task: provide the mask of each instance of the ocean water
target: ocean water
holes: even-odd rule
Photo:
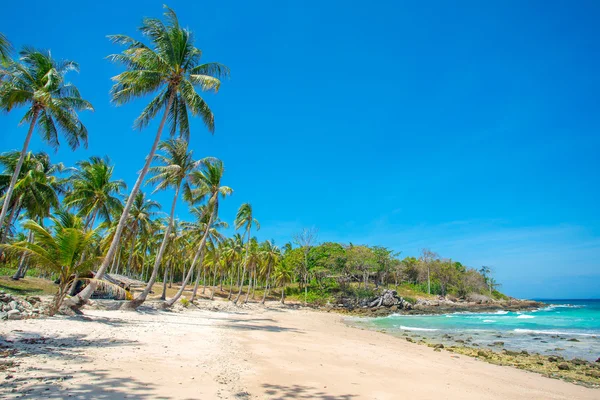
[[[518,312],[500,311],[485,313],[470,313],[466,312],[437,315],[393,315],[377,318],[349,318],[348,323],[375,330],[383,330],[388,333],[400,336],[409,336],[417,339],[422,338],[429,342],[451,345],[464,341],[466,345],[497,350],[504,348],[509,350],[535,352],[547,355],[559,355],[569,359],[578,358],[594,361],[600,357],[600,300],[542,300],[548,305],[536,310]]]

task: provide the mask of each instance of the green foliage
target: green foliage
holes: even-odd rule
[[[187,308],[191,303],[190,302],[187,298],[183,297],[180,299],[180,303],[181,303],[183,307]]]

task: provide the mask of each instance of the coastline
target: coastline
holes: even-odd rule
[[[85,317],[61,317],[8,321],[0,325],[0,337],[13,342],[3,344],[17,351],[10,359],[17,364],[1,372],[4,384],[0,390],[1,397],[14,398],[24,394],[28,397],[63,398],[69,395],[108,398],[122,398],[127,394],[133,397],[251,399],[282,398],[352,399],[392,399],[408,396],[412,399],[429,399],[440,396],[449,399],[574,399],[596,399],[598,391],[525,371],[491,364],[463,355],[416,345],[387,334],[348,326],[342,315],[311,310],[293,305],[282,306],[272,301],[265,308],[254,303],[238,307],[223,301],[201,301],[185,311],[164,312],[147,307],[139,312],[112,311],[85,309]]]

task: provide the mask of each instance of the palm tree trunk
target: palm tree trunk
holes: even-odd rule
[[[11,279],[16,280],[20,279],[24,277],[26,272],[26,266],[25,262],[27,258],[26,254],[24,253],[23,253],[20,259],[19,265],[17,270]],[[26,240],[30,243],[33,242],[33,233],[31,230],[28,235],[28,240]]]
[[[6,243],[6,239],[8,235],[8,232],[13,221],[17,210],[20,209],[22,198],[22,196],[19,196],[12,208],[7,221],[6,222],[5,227],[2,231],[2,236],[0,239],[0,244]],[[0,248],[0,255],[2,254],[2,250]]]
[[[8,188],[5,194],[4,202],[2,208],[0,212],[0,228],[5,226],[4,222],[11,200],[12,195],[27,151],[32,135],[33,131],[39,115],[39,109],[34,106],[34,111],[28,132],[21,152]],[[8,225],[4,229],[8,229]]]
[[[165,302],[165,307],[171,307],[182,295],[186,285],[189,280],[199,258],[200,258],[200,265],[204,264],[203,263],[204,257],[204,251],[205,247],[217,210],[217,205],[215,197],[217,197],[218,193],[213,196],[212,201],[213,199],[215,205],[212,211],[204,233],[201,240],[187,275],[185,277],[179,290],[175,296],[171,299]]]
[[[283,287],[282,285],[281,301],[280,299],[281,304],[284,304],[285,292],[285,285]]]
[[[195,280],[193,292],[191,297],[190,302],[192,302],[195,300],[199,286],[200,279],[201,275],[202,274],[198,273]],[[204,291],[203,292],[204,294]]]
[[[172,288],[174,277],[174,275],[175,267],[171,268],[170,267],[170,272],[169,283],[168,287],[171,288]]]
[[[134,309],[140,306],[145,301],[155,282],[157,277],[159,268],[169,241],[170,234],[173,224],[176,205],[180,189],[180,185],[178,185],[176,189],[171,208],[168,226],[164,233],[162,242],[154,264],[151,276],[143,292],[139,294],[136,298],[124,306],[126,308],[132,308]],[[165,277],[163,285],[166,285],[166,280],[167,276],[165,271]]]
[[[203,289],[202,294],[205,294],[206,286],[206,268],[204,268],[203,271]]]
[[[267,275],[266,280],[265,289],[262,301],[261,300],[261,304],[265,304],[265,301],[268,294],[269,284],[270,274],[271,270],[271,266],[272,262],[270,261],[269,260]]]
[[[231,274],[230,277],[230,285],[228,297],[228,300],[231,300],[232,295],[233,281],[233,274]]]
[[[217,287],[217,268],[216,262],[215,265],[213,273],[213,284],[211,292],[211,296],[210,299],[212,300],[214,299],[214,295],[216,291]]]
[[[138,226],[136,225],[132,233],[130,252],[128,258],[127,263],[125,267],[125,274],[126,276],[130,276],[130,272],[132,271],[132,267],[131,266],[133,258],[137,236]]]
[[[250,229],[248,229],[248,237],[246,245],[245,253],[245,257],[243,265],[243,271],[241,277],[239,289],[236,299],[234,300],[234,304],[237,304],[241,295],[244,282],[247,265],[248,260],[248,256],[250,241]]]
[[[162,294],[160,298],[162,300],[166,300],[167,285],[168,275],[170,267],[170,263],[172,263],[169,261],[166,266],[164,272],[163,286],[163,290]]]
[[[98,280],[102,279],[106,271],[112,257],[117,250],[122,232],[126,224],[129,212],[134,202],[136,196],[147,173],[161,138],[162,132],[174,99],[175,89],[171,93],[153,143],[151,150],[147,157],[143,168],[138,177],[119,220],[116,231],[108,251],[97,273],[96,278]],[[97,284],[96,281],[92,281],[88,286],[77,295],[71,298],[68,304],[71,307],[79,308],[87,302],[96,288]]]

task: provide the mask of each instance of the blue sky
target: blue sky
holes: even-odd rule
[[[216,116],[216,133],[212,137],[198,120],[193,122],[191,146],[197,157],[216,156],[225,161],[226,181],[236,192],[222,206],[222,218],[231,222],[240,203],[251,202],[263,227],[256,236],[282,244],[303,227],[318,227],[320,240],[386,245],[411,256],[426,247],[471,266],[492,265],[505,293],[522,297],[599,297],[600,263],[599,149],[600,141],[600,54],[599,31],[600,3],[591,1],[395,2],[256,1],[189,2],[170,1],[182,24],[192,29],[206,61],[219,61],[231,67],[232,75],[217,95],[205,95]],[[52,8],[39,1],[27,2],[28,16],[21,19],[23,5],[14,1],[3,5],[0,28],[18,47],[25,44],[51,49],[55,57],[78,60],[82,72],[69,76],[97,111],[81,115],[90,132],[89,148],[71,152],[65,145],[52,157],[69,164],[92,155],[109,155],[116,164],[116,174],[132,185],[150,147],[156,124],[141,133],[131,128],[146,99],[118,108],[109,103],[110,78],[122,70],[104,58],[122,49],[106,40],[106,34],[122,33],[134,36],[142,16],[161,16],[162,1],[99,2],[57,1]],[[20,148],[27,128],[17,126],[23,110],[0,116],[0,151]],[[172,194],[167,192],[152,195],[166,205]],[[32,142],[31,150],[49,149],[36,137]],[[179,206],[178,216],[186,218],[185,206]]]

